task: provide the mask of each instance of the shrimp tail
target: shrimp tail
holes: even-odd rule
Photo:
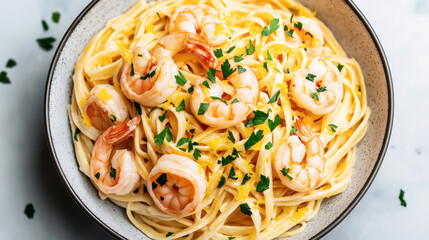
[[[131,134],[133,134],[134,131],[137,127],[141,120],[140,114],[132,119],[118,125],[114,126],[113,126],[107,130],[109,132],[105,135],[103,134],[106,142],[113,145],[117,145],[128,139]]]
[[[210,46],[206,43],[204,39],[195,34],[190,33],[186,42],[186,48],[190,50],[195,54],[202,64],[211,68],[216,69],[218,64],[217,58],[215,56]]]
[[[299,117],[295,117],[294,121],[294,125],[298,130],[296,133],[300,139],[304,142],[309,142],[312,138],[313,140],[314,135],[311,131],[304,123]]]

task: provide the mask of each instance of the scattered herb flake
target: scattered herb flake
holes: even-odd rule
[[[294,14],[292,14],[290,18],[290,23],[294,22],[293,21]]]
[[[298,131],[298,130],[299,129],[294,126],[292,126],[292,129],[291,129],[289,134],[292,135]]]
[[[163,112],[165,113],[159,116],[158,117],[158,118],[162,123],[166,117],[166,112]]]
[[[238,178],[234,175],[236,175],[235,172],[234,167],[232,166],[228,176],[228,180],[229,179],[237,180]]]
[[[159,13],[160,12],[156,12],[157,15],[160,20],[161,18],[161,17]]]
[[[222,65],[221,64],[221,68],[224,81],[225,80],[233,73],[237,70],[232,68],[231,67],[228,59],[226,59]]]
[[[168,237],[174,234],[173,232],[168,232],[166,235],[166,237]]]
[[[271,20],[269,28],[268,27],[264,27],[264,28],[261,34],[263,35],[261,36],[267,36],[271,34],[275,31],[280,27],[279,23],[279,19],[275,18]]]
[[[58,12],[53,12],[52,15],[52,21],[56,23],[59,23],[60,19],[60,13]]]
[[[139,192],[139,188],[137,188],[132,192],[135,194],[137,194]]]
[[[273,121],[269,119],[268,122],[269,127],[272,132],[281,122],[281,117],[280,119],[279,115],[276,115],[274,119],[274,121]]]
[[[185,110],[186,108],[184,98],[176,109],[176,112],[179,112]]]
[[[210,86],[208,82],[207,81],[203,81],[202,85],[209,89],[210,89]]]
[[[208,108],[210,104],[208,103],[201,103],[199,108],[198,111],[198,115],[204,115]]]
[[[241,184],[241,185],[245,185],[247,181],[251,179],[251,177],[247,172],[243,177]]]
[[[308,73],[310,74],[306,74],[308,75],[304,78],[312,82],[314,82],[314,78],[317,76],[312,74]]]
[[[259,192],[263,192],[268,189],[270,184],[270,180],[269,177],[264,176],[262,173],[260,176],[260,181],[257,185],[256,191]]]
[[[310,32],[306,32],[305,35],[309,35],[310,37],[314,37],[313,36]]]
[[[16,61],[14,59],[10,59],[7,61],[6,68],[11,68],[17,65]]]
[[[236,238],[237,237],[228,237],[228,240],[232,240]]]
[[[38,44],[43,50],[48,51],[52,49],[53,48],[53,44],[56,40],[56,39],[52,37],[48,37],[46,38],[42,38],[36,39],[36,40]]]
[[[223,57],[223,53],[221,48],[214,50],[214,55],[218,58],[219,58]]]
[[[254,117],[249,119],[246,123],[245,126],[246,127],[250,127],[261,124],[265,123],[268,117],[268,113],[263,113],[265,112],[257,110],[252,113],[254,113]]]
[[[316,92],[323,92],[327,91],[327,87],[326,86],[322,86],[324,87],[316,88]]]
[[[164,137],[169,142],[173,140],[173,137],[169,128],[167,126],[164,130],[154,137],[156,145],[162,145],[164,141]]]
[[[328,125],[330,128],[330,129],[334,134],[337,130],[337,126],[334,124],[330,124]]]
[[[257,143],[261,140],[262,140],[263,136],[263,132],[262,130],[258,130],[256,134],[254,133],[256,132],[252,132],[251,136],[249,138],[245,143],[245,148],[246,152],[248,150]]]
[[[234,62],[240,62],[244,59],[243,56],[245,54],[242,54],[238,56],[234,56]]]
[[[185,77],[184,76],[181,71],[178,71],[178,75],[175,75],[176,83],[182,86],[184,86],[185,85],[187,81]]]
[[[246,72],[246,69],[239,65],[237,67],[239,75],[240,74]]]
[[[222,166],[224,166],[229,164],[236,159],[234,158],[236,157],[231,156],[233,155],[229,155],[225,157],[223,157],[223,155],[221,160]]]
[[[166,185],[167,179],[167,175],[166,173],[162,173],[156,180],[156,182],[162,187],[165,183]]]
[[[136,111],[137,114],[140,115],[142,114],[142,111],[139,103],[135,102],[134,103],[134,104]]]
[[[250,39],[249,40],[249,48],[245,47],[246,53],[246,55],[252,55],[255,51],[255,47]]]
[[[133,62],[132,64],[131,62],[131,70],[130,75],[133,76],[135,75],[134,66]]]
[[[216,69],[210,68],[209,67],[209,72],[207,72],[208,78],[209,81],[213,83],[216,83],[216,80],[215,75],[217,71]]]
[[[32,203],[28,203],[25,207],[25,208],[24,212],[26,216],[30,219],[32,219],[34,216],[35,211],[34,207]]]
[[[271,60],[272,62],[273,59],[271,55],[270,54],[269,50],[268,48],[266,52],[267,56],[267,60]]]
[[[300,22],[298,22],[294,24],[294,28],[295,27],[300,31],[301,31],[303,24]]]
[[[278,90],[268,102],[269,103],[273,103],[277,102],[280,94],[280,90]]]
[[[181,138],[178,142],[176,146],[178,147],[182,145],[191,141],[191,139],[189,138]]]
[[[231,53],[235,48],[235,46],[233,46],[227,50],[227,53]]]
[[[79,142],[78,141],[78,137],[77,139],[78,134],[82,131],[80,129],[76,127],[75,129],[74,136],[75,141]]]
[[[110,167],[110,171],[111,170],[109,175],[110,175],[111,178],[115,179],[116,177],[116,169],[112,167]]]
[[[218,184],[217,188],[221,188],[223,185],[224,187],[224,185],[226,181],[226,180],[224,176],[222,176]]]
[[[233,134],[229,129],[228,131],[228,136],[229,134],[228,139],[233,143],[237,142],[236,141],[235,138]]]
[[[251,210],[247,203],[242,203],[244,204],[240,204],[240,208],[241,212],[245,215],[251,216],[252,214]]]
[[[404,207],[408,206],[407,205],[406,201],[404,199],[404,194],[405,194],[404,190],[400,189],[399,199],[400,201],[400,205]]]
[[[263,62],[263,66],[268,72],[268,66],[267,62]]]
[[[289,37],[293,38],[293,36],[294,30],[292,29],[288,30],[290,31],[286,31],[286,33]]]
[[[293,177],[288,174],[290,170],[290,168],[283,168],[281,171],[283,175],[289,178],[289,180],[293,180]]]
[[[189,87],[187,91],[189,92],[187,93],[192,93],[194,90],[194,86],[192,85],[193,86]]]
[[[232,105],[234,103],[238,103],[240,101],[236,98],[234,98],[233,102],[232,100]]]
[[[42,25],[44,31],[48,31],[49,29],[49,27],[46,21],[44,20],[41,21]]]
[[[109,118],[113,124],[116,120],[116,116],[112,114],[109,114]]]
[[[98,172],[94,175],[96,179],[99,179],[100,175],[100,173]]]
[[[265,145],[265,149],[268,150],[272,148],[273,146],[274,145],[270,142],[269,142]]]
[[[155,190],[156,189],[158,185],[154,182],[152,182],[152,190]]]
[[[315,99],[315,100],[319,101],[319,98],[317,93],[316,92],[312,92],[311,94],[311,98]]]
[[[344,66],[345,65],[343,65],[339,63],[338,63],[337,67],[340,72],[341,72]]]
[[[196,160],[198,160],[199,157],[201,157],[201,151],[199,149],[195,149],[193,155]]]

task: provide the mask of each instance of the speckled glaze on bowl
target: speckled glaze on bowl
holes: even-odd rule
[[[321,19],[332,31],[349,56],[356,58],[361,65],[366,82],[368,97],[368,105],[372,110],[372,114],[369,120],[369,131],[357,147],[357,157],[351,183],[345,192],[334,197],[324,200],[318,214],[310,221],[304,232],[288,239],[317,239],[322,237],[342,221],[360,200],[371,184],[382,162],[389,141],[393,118],[393,89],[390,72],[387,61],[381,46],[372,28],[353,2],[345,0],[299,0],[310,9],[317,9]],[[66,107],[70,102],[72,90],[72,77],[76,61],[79,55],[90,40],[98,31],[102,29],[108,20],[123,13],[134,4],[137,0],[93,0],[75,20],[63,38],[57,50],[51,65],[46,87],[45,106],[45,121],[47,138],[56,167],[67,189],[84,211],[103,227],[119,239],[148,239],[145,235],[135,228],[127,218],[124,210],[109,201],[103,201],[99,198],[95,188],[86,176],[80,172],[75,155]]]

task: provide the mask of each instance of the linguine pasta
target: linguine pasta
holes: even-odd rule
[[[364,80],[358,63],[347,56],[328,28],[309,10],[294,0],[162,0],[148,3],[143,0],[137,2],[129,11],[109,21],[103,29],[93,37],[77,61],[73,78],[74,84],[71,105],[68,107],[77,160],[81,171],[91,178],[90,164],[95,140],[102,132],[93,126],[84,109],[91,89],[100,84],[111,84],[119,93],[131,117],[141,115],[141,121],[134,133],[134,137],[114,148],[114,152],[124,148],[132,151],[141,183],[133,192],[125,195],[106,194],[99,190],[99,195],[126,209],[129,220],[146,235],[154,239],[233,239],[271,239],[297,235],[306,228],[306,223],[316,215],[324,199],[343,192],[350,183],[355,155],[355,147],[366,133],[370,111],[367,104]],[[207,77],[208,69],[203,66],[194,55],[186,51],[175,55],[173,59],[186,81],[175,90],[165,102],[155,107],[147,107],[129,100],[121,92],[121,76],[123,64],[131,59],[130,49],[142,45],[150,52],[161,38],[169,34],[169,21],[178,6],[199,3],[208,4],[219,12],[216,34],[223,34],[228,38],[223,43],[213,48],[220,64],[227,59],[237,65],[247,65],[256,75],[259,85],[258,101],[253,110],[268,113],[268,119],[261,124],[248,126],[247,121],[255,115],[250,114],[246,120],[226,129],[210,127],[200,122],[191,111],[191,90],[198,80]],[[185,156],[193,160],[204,170],[207,185],[204,197],[195,212],[187,216],[178,218],[161,211],[154,203],[145,185],[149,175],[161,156],[169,153]],[[276,152],[294,130],[294,117],[299,117],[320,140],[324,149],[324,171],[319,184],[313,190],[297,192],[283,185],[273,167]],[[339,68],[344,95],[334,111],[323,115],[316,115],[298,106],[291,95],[291,81],[302,69],[306,68],[315,57],[322,57]],[[293,21],[294,16],[304,16],[315,20],[323,31],[324,44],[317,52],[308,50],[306,44],[292,45],[285,26]],[[171,131],[172,139],[159,142],[159,135],[167,128]],[[227,160],[234,150],[238,153],[231,162]],[[231,93],[231,86],[225,85],[224,92]],[[272,19],[279,19],[277,29]],[[177,110],[184,101],[184,110]],[[248,139],[253,139],[250,148]]]

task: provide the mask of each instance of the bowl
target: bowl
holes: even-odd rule
[[[317,239],[322,237],[336,226],[349,214],[369,188],[381,164],[387,148],[391,132],[393,117],[393,89],[389,66],[381,45],[369,23],[353,2],[346,0],[300,0],[303,4],[311,9],[317,9],[318,15],[321,19],[332,31],[349,56],[357,59],[361,66],[366,82],[369,106],[372,110],[367,134],[357,146],[357,156],[351,182],[346,191],[336,196],[324,200],[318,214],[309,222],[304,232],[288,239]],[[125,211],[108,200],[104,201],[100,199],[96,190],[89,179],[80,171],[75,157],[66,105],[70,104],[73,84],[72,79],[75,64],[78,57],[93,36],[102,29],[108,20],[123,13],[135,4],[136,0],[93,0],[76,19],[65,34],[53,58],[47,81],[45,97],[45,123],[47,139],[53,159],[59,174],[69,192],[86,213],[90,215],[95,221],[119,239],[148,239],[145,235],[132,225],[126,216]]]

